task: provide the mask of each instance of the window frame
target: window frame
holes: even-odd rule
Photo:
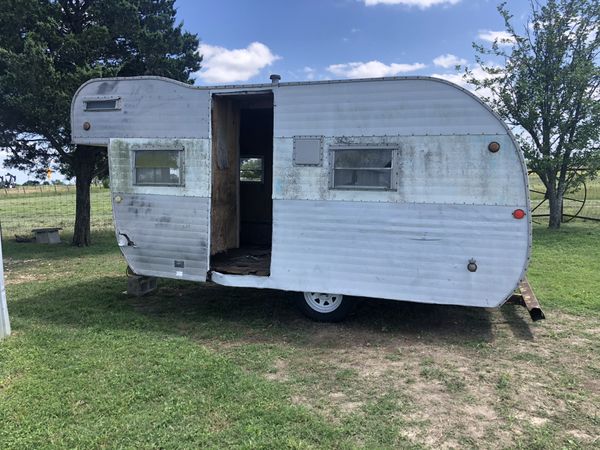
[[[265,184],[265,157],[261,155],[245,155],[239,157],[238,172],[238,178],[240,183],[261,184]],[[242,180],[241,175],[242,169],[241,167],[242,159],[259,159],[261,162],[261,177],[260,181]]]
[[[97,96],[95,97],[86,97],[83,99],[84,107],[84,111],[89,112],[109,112],[120,111],[122,108],[122,98],[119,96]],[[114,101],[115,106],[112,108],[99,108],[89,107],[89,104],[95,102],[110,102]]]
[[[144,187],[148,186],[155,187],[181,187],[185,186],[184,180],[185,174],[185,148],[177,148],[169,147],[167,148],[141,148],[132,150],[133,155],[132,162],[133,186],[139,186]],[[138,183],[137,171],[138,169],[136,162],[137,162],[137,156],[139,152],[153,152],[158,151],[178,152],[179,183]],[[152,167],[155,169],[159,169],[161,167]]]
[[[347,145],[333,145],[329,146],[329,190],[358,191],[363,191],[388,192],[397,190],[397,157],[398,145],[380,145],[358,144],[351,144]],[[340,168],[335,166],[335,154],[339,151],[348,151],[350,150],[376,150],[389,151],[391,154],[391,167],[387,168],[365,167],[361,168],[355,167]],[[390,170],[390,183],[389,187],[375,186],[335,186],[335,173],[336,169],[341,170]]]

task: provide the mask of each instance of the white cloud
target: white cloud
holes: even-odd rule
[[[512,45],[515,41],[513,36],[509,33],[505,31],[480,30],[478,34],[478,38],[485,41],[494,43],[493,42],[497,41],[499,45]]]
[[[304,67],[303,71],[307,80],[314,80],[316,75],[316,71],[315,69],[308,66],[307,66],[305,67]]]
[[[246,81],[255,76],[264,68],[280,58],[271,51],[265,44],[258,42],[254,42],[242,49],[229,49],[222,47],[201,43],[197,51],[203,56],[202,69],[198,72],[195,75],[203,81],[212,83],[233,82]]]
[[[348,78],[365,78],[378,77],[395,76],[403,73],[410,72],[422,69],[427,66],[421,63],[407,64],[402,64],[394,63],[387,65],[379,61],[374,60],[365,63],[361,62],[353,62],[342,64],[335,64],[327,67],[327,71],[337,76]]]
[[[468,89],[472,91],[474,90],[473,86],[468,84],[463,78],[463,75],[460,73],[443,73],[439,74],[435,73],[429,76],[436,78],[440,78],[449,81],[462,87]]]
[[[458,3],[462,0],[363,0],[366,6],[373,6],[381,4],[392,5],[396,5],[415,6],[421,9],[425,9],[437,5],[453,5]]]
[[[474,85],[467,83],[463,76],[463,73],[435,73],[430,75],[431,77],[444,79],[464,88],[481,97],[490,97],[492,94],[488,88],[483,88],[476,91]],[[482,80],[492,77],[493,76],[484,71],[479,65],[478,65],[470,68],[473,77],[477,79]]]
[[[467,63],[467,59],[460,58],[455,55],[451,54],[444,54],[446,55],[441,55],[435,58],[432,62],[437,66],[442,67],[447,69],[449,68],[453,68],[458,65],[464,65]]]

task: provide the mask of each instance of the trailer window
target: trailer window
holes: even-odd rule
[[[262,157],[241,157],[240,160],[240,181],[245,182],[264,183],[264,161]]]
[[[392,189],[393,148],[370,148],[340,147],[338,148],[331,148],[331,187],[337,189],[382,189],[380,190]]]
[[[92,98],[86,98],[83,100],[85,107],[85,111],[115,111],[121,109],[121,101],[120,97],[94,97]]]
[[[183,150],[135,150],[135,157],[134,167],[135,177],[135,185],[154,185],[177,186],[182,185],[181,171],[183,154]]]

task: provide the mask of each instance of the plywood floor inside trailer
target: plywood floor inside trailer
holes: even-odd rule
[[[243,275],[270,276],[271,251],[270,247],[262,246],[244,246],[237,249],[232,249],[222,253],[215,255],[211,258],[211,268],[213,271],[225,274]]]

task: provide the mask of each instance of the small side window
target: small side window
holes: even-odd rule
[[[240,181],[243,182],[264,183],[264,161],[263,157],[241,157],[240,160]]]
[[[136,185],[173,186],[178,186],[182,185],[183,150],[136,150],[134,153],[134,179]]]
[[[120,97],[111,97],[107,98],[88,98],[84,99],[85,111],[115,111],[121,109],[120,101]]]
[[[331,187],[335,189],[356,189],[379,190],[389,190],[393,189],[393,156],[394,148],[385,147],[375,148],[352,146],[346,147],[331,147]]]

